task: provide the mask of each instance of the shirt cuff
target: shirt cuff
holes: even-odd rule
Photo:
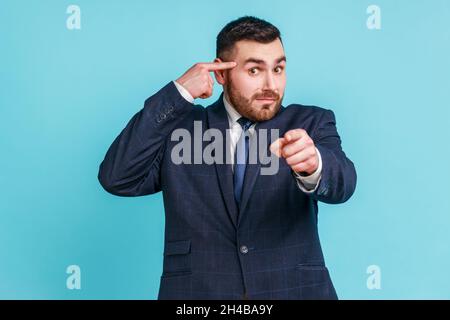
[[[180,84],[175,81],[173,81],[179,92],[183,97],[186,100],[191,103],[195,102],[194,101],[194,98],[192,96],[189,92],[188,90],[187,90]]]
[[[321,179],[322,167],[322,159],[319,151],[316,147],[316,151],[318,155],[318,161],[319,159],[318,167],[315,172],[308,176],[302,176],[298,173],[293,171],[293,173],[296,179],[298,187],[304,192],[309,193],[313,193],[317,188]]]

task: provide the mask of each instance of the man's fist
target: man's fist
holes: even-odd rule
[[[213,91],[214,80],[209,73],[214,71],[234,68],[238,64],[233,61],[231,62],[223,62],[201,63],[197,63],[184,73],[181,77],[176,80],[176,82],[183,86],[192,96],[194,99],[199,97],[205,99],[212,95]]]
[[[310,175],[316,171],[319,164],[319,160],[314,143],[305,130],[301,129],[293,129],[285,133],[284,137],[279,138],[270,145],[270,150],[278,156],[286,159],[287,164],[291,167],[293,171],[301,174]]]

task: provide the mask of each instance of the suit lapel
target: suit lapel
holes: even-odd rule
[[[208,124],[208,128],[217,128],[222,134],[223,140],[222,147],[223,163],[215,163],[216,172],[218,177],[222,195],[226,206],[228,214],[234,226],[237,226],[238,209],[234,197],[233,174],[230,162],[226,158],[227,152],[229,149],[227,143],[227,137],[229,126],[228,117],[223,102],[223,92],[217,101],[211,106],[207,108]]]
[[[247,164],[246,169],[244,180],[243,190],[239,212],[237,227],[239,227],[240,222],[242,218],[246,212],[248,202],[251,195],[252,195],[254,186],[260,173],[261,168],[261,164],[259,156],[259,145],[256,149],[255,144],[256,146],[264,133],[266,136],[267,145],[265,146],[266,150],[265,151],[267,155],[270,155],[270,151],[269,148],[271,143],[273,142],[271,136],[271,129],[280,129],[279,124],[280,117],[279,116],[283,111],[284,107],[282,106],[279,111],[275,117],[267,121],[257,123],[255,127],[255,134],[250,141],[250,147],[253,145],[258,155],[256,160],[256,164]],[[267,132],[261,131],[263,128]],[[281,129],[280,131],[280,135],[282,134]]]
[[[229,159],[227,161],[226,157],[229,147],[226,142],[229,127],[228,116],[223,101],[223,91],[219,98],[214,104],[207,108],[208,128],[215,128],[220,130],[224,138],[223,145],[223,153],[224,160],[222,164],[215,163],[215,166],[221,190],[229,216],[235,227],[238,228],[241,220],[246,211],[247,205],[261,168],[259,156],[257,158],[256,164],[247,165],[244,180],[243,190],[239,212],[234,197],[233,173]],[[284,111],[284,107],[282,106],[275,117],[267,121],[261,122],[256,124],[255,129],[258,137],[262,134],[261,129],[265,129],[267,137],[266,154],[270,155],[269,147],[272,142],[270,129],[280,129],[280,114]],[[250,144],[258,144],[258,140],[256,136],[250,140]],[[279,134],[282,134],[281,129]]]

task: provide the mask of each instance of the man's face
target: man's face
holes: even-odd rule
[[[252,41],[244,40],[236,42],[232,52],[231,52],[229,60],[237,62],[237,66],[230,70],[225,71],[223,88],[225,96],[228,100],[242,116],[257,122],[261,121],[265,121],[273,118],[280,108],[284,94],[286,83],[286,75],[285,70],[286,64],[286,60],[281,40],[277,39],[275,41],[265,44]]]

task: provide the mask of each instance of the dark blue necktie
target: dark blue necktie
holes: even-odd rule
[[[242,117],[236,121],[242,126],[242,132],[240,137],[237,143],[236,148],[234,159],[234,178],[233,176],[234,184],[234,195],[238,208],[240,205],[241,197],[246,167],[246,163],[248,162],[249,144],[249,135],[245,133],[253,123],[252,121],[244,117]]]

